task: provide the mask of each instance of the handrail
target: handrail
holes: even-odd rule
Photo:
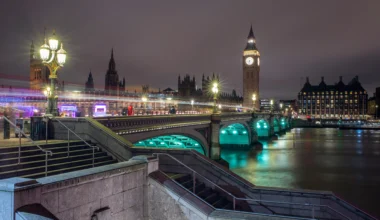
[[[93,126],[96,128],[97,128],[103,131],[113,137],[117,141],[121,144],[130,148],[131,147],[133,147],[133,145],[131,142],[132,146],[129,146],[118,138],[123,138],[119,135],[118,135],[110,129],[112,133],[109,133],[109,131],[107,131],[101,127],[96,125],[93,121],[89,120],[87,119],[89,118],[85,118],[87,122],[88,122]],[[98,122],[100,124],[103,126],[104,126],[104,125]],[[114,134],[115,134],[115,136],[111,135]],[[109,129],[108,126],[107,128]]]
[[[21,139],[22,135],[26,137],[28,139],[43,152],[45,153],[45,176],[47,176],[48,159],[48,155],[52,156],[53,155],[52,151],[43,149],[42,147],[33,141],[30,137],[31,136],[26,135],[20,128],[11,122],[8,118],[4,116],[5,117],[1,117],[5,120],[11,125],[15,128],[16,128],[16,130],[19,134],[19,140],[18,157],[18,164],[20,164],[21,160]]]
[[[350,206],[354,206],[344,200],[336,196],[335,194],[331,193],[328,195],[335,199],[342,201],[344,203],[349,205]],[[209,164],[213,164],[211,162],[205,159],[204,158],[197,155],[199,153],[191,150],[190,152]],[[364,211],[356,207],[354,207],[356,211],[359,211],[366,215],[370,216],[371,218],[375,219],[377,219],[372,216]],[[245,183],[240,180],[232,175],[231,174],[227,174],[233,177],[240,182],[242,182],[245,186]],[[226,171],[217,166],[215,166],[215,167],[223,172],[225,172]],[[273,189],[271,189],[271,191],[275,191],[284,192],[284,191]],[[317,194],[311,192],[307,194]],[[338,214],[339,212],[335,210]],[[259,190],[261,189],[257,189],[255,190]],[[332,208],[330,207],[329,207],[330,209]],[[351,210],[350,210],[351,212],[353,211]]]
[[[92,167],[96,166],[95,165],[95,147],[98,151],[99,149],[99,147],[90,145],[90,144],[83,139],[73,131],[69,128],[62,122],[56,118],[52,118],[61,124],[64,127],[68,130],[68,142],[67,153],[67,157],[71,156],[70,155],[70,134],[69,132],[73,133],[74,135],[82,141],[88,146],[92,148]]]
[[[314,207],[321,207],[328,208],[333,211],[347,219],[351,219],[333,208],[327,205],[322,205],[306,203],[304,204],[300,203],[282,202],[273,201],[265,200],[250,199],[244,198],[240,198],[235,196],[231,193],[225,190],[216,184],[188,166],[173,156],[169,154],[165,153],[153,153],[153,155],[157,155],[158,159],[160,155],[164,155],[169,157],[183,166],[189,170],[193,173],[193,194],[195,194],[195,174],[196,174],[200,176],[204,179],[206,180],[214,186],[218,188],[233,198],[233,210],[236,211],[236,200],[249,201],[255,202],[261,204],[259,203],[264,203],[285,204],[289,205],[308,206],[312,206],[312,217],[314,220]],[[274,212],[267,208],[269,210],[275,215]],[[176,183],[180,185],[180,184],[176,182]],[[191,190],[186,189],[189,191]]]

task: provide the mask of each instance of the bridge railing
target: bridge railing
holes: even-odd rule
[[[19,142],[18,151],[18,157],[17,155],[18,160],[18,164],[21,164],[21,149],[22,143],[21,139],[23,136],[27,138],[33,145],[31,146],[36,146],[38,149],[44,153],[45,153],[45,176],[47,176],[48,170],[48,155],[53,156],[53,155],[52,151],[48,150],[47,150],[43,148],[32,140],[31,137],[24,133],[21,128],[17,126],[13,123],[6,117],[4,116],[5,117],[0,117],[1,118],[8,122],[15,130],[16,133],[18,133]]]

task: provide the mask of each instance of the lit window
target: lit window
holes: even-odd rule
[[[334,100],[331,100],[331,103],[334,103]]]
[[[345,101],[346,105],[348,102],[347,98]]]

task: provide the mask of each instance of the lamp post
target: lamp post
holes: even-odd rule
[[[376,107],[376,115],[375,119],[377,119],[378,109],[378,105],[374,106]]]
[[[217,98],[217,94],[219,90],[218,87],[218,83],[216,82],[214,82],[212,88],[212,93],[214,94],[213,98],[214,102],[213,109],[213,113],[217,113],[217,108],[216,104]]]
[[[274,104],[273,99],[271,99],[270,102],[270,108],[271,114],[273,111],[273,102]]]
[[[58,51],[59,43],[56,37],[54,31],[53,34],[49,39],[49,45],[45,37],[44,44],[40,48],[40,56],[44,65],[48,67],[50,73],[49,77],[51,85],[47,89],[49,90],[46,94],[48,101],[48,105],[46,109],[46,115],[50,115],[57,116],[58,114],[57,102],[58,98],[55,91],[56,87],[57,70],[65,64],[66,60],[66,52],[63,48],[62,42],[60,45],[60,49]]]
[[[194,100],[191,100],[191,110],[193,111]]]
[[[144,96],[143,95],[142,100],[144,104],[144,113],[146,113],[146,104],[147,100],[148,100],[146,96]]]
[[[255,107],[256,103],[255,105],[256,101],[256,94],[255,93],[252,95],[253,107],[252,111],[255,112]]]

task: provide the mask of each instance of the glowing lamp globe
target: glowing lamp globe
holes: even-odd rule
[[[55,35],[55,32],[53,32],[53,36],[50,38],[49,39],[49,45],[51,49],[52,50],[54,51],[58,49],[58,45],[59,43]]]
[[[57,60],[60,65],[63,65],[66,61],[66,52],[63,48],[63,44],[61,42],[61,46],[60,50],[57,51]]]
[[[50,49],[48,45],[47,44],[43,44],[40,49],[40,57],[43,61],[47,61],[50,55]]]

